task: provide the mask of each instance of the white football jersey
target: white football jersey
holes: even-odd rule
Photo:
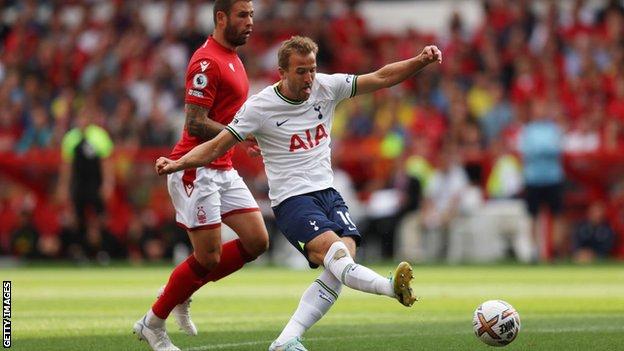
[[[333,174],[331,166],[330,134],[335,107],[343,99],[355,96],[357,75],[337,74],[330,75],[317,73],[314,81],[309,99],[305,101],[292,101],[281,94],[275,84],[250,97],[236,114],[233,120],[226,128],[240,141],[244,140],[248,134],[254,134],[262,153],[269,185],[269,195],[272,207],[292,196],[330,188],[333,183]]]

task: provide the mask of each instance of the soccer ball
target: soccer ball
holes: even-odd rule
[[[475,334],[478,338],[486,344],[492,346],[504,346],[512,342],[517,336],[520,330],[521,324],[519,314],[511,305],[504,301],[500,300],[489,300],[478,306],[473,315],[473,326]]]

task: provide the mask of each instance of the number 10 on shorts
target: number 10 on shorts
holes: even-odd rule
[[[348,226],[348,230],[355,230],[356,228],[356,226],[352,220],[349,213],[347,212],[340,211],[336,211],[339,216],[340,216],[344,223],[344,224]]]

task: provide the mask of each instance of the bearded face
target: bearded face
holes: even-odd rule
[[[227,16],[226,25],[224,32],[225,39],[233,46],[241,46],[245,44],[251,34],[253,26],[253,5],[251,1],[237,1],[232,7],[229,15]]]
[[[251,33],[251,28],[245,28],[241,30],[231,23],[233,22],[229,20],[224,32],[225,38],[228,42],[234,46],[240,46],[245,45]]]

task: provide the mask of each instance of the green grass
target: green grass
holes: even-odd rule
[[[409,309],[386,297],[368,295],[345,288],[337,303],[324,319],[308,332],[304,343],[311,351],[454,350],[485,350],[490,348],[476,339],[472,331],[472,312],[478,304],[489,299],[505,299],[520,312],[522,327],[520,335],[506,350],[624,350],[624,266],[614,264],[582,267],[568,266],[416,266],[416,289],[423,299]],[[59,267],[1,269],[2,278],[13,280],[13,350],[149,350],[146,343],[137,341],[131,333],[132,324],[145,312],[154,300],[156,291],[169,275],[171,267],[140,267],[84,268]],[[201,333],[196,337],[189,337],[177,332],[172,320],[169,325],[172,340],[184,350],[265,350],[280,331],[297,305],[300,295],[320,272],[310,270],[302,272],[276,268],[249,267],[222,281],[202,288],[194,297],[193,317]],[[392,269],[388,266],[377,266],[376,270],[385,274]]]

